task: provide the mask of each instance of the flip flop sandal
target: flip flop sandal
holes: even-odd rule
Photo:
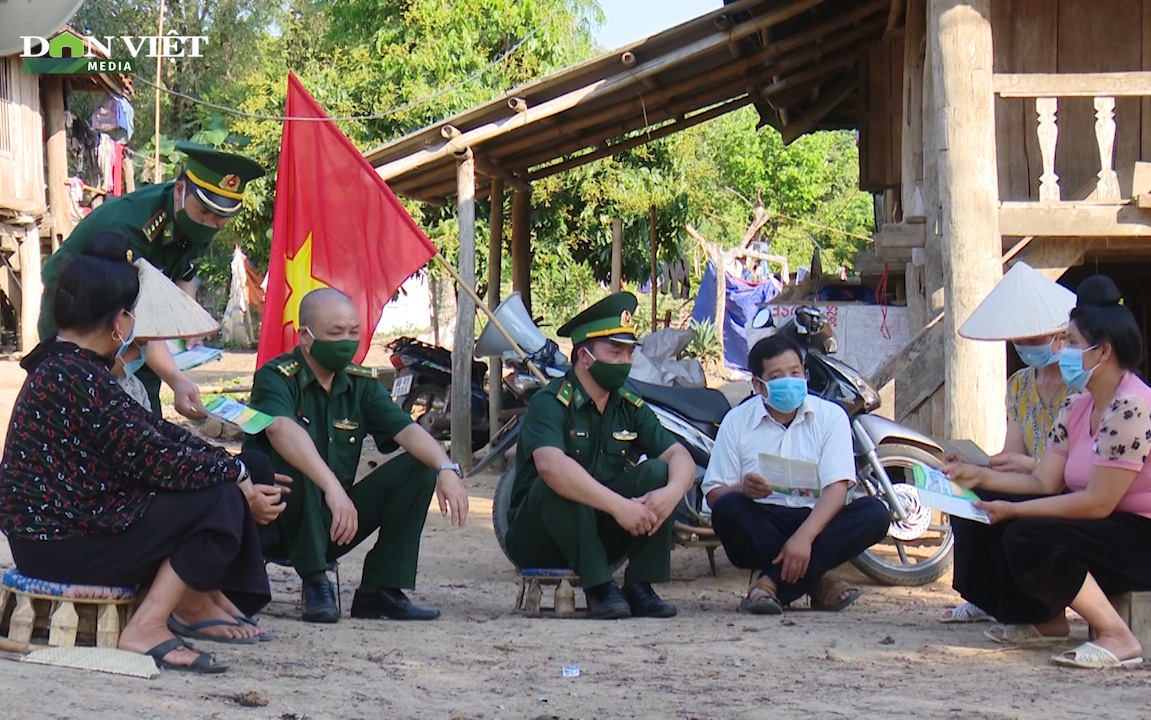
[[[855,602],[864,593],[863,589],[850,587],[847,583],[839,580],[836,585],[832,585],[832,589],[821,594],[839,598],[838,602],[829,604],[824,604],[812,598],[810,606],[813,611],[832,612],[838,612]],[[845,598],[844,593],[850,591]]]
[[[209,653],[197,651],[194,647],[185,643],[177,636],[159,644],[144,653],[146,655],[152,657],[160,669],[189,672],[201,674],[217,674],[222,673],[229,669],[227,665],[213,663]],[[177,649],[187,649],[198,653],[197,659],[188,665],[176,664],[163,660],[164,656]]]
[[[1052,656],[1051,661],[1059,666],[1086,669],[1102,669],[1128,667],[1139,665],[1143,662],[1143,657],[1136,657],[1122,660],[1109,650],[1092,642],[1086,642],[1071,650]]]
[[[1061,636],[1048,636],[1041,633],[1034,624],[998,624],[984,631],[983,635],[997,644],[1012,645],[1034,645],[1057,642],[1063,642],[1068,640],[1069,634]]]
[[[775,589],[761,585],[757,582],[749,590],[747,596],[741,600],[739,608],[753,614],[766,615],[777,615],[782,614],[782,606],[776,594]]]
[[[945,611],[940,615],[939,622],[947,624],[954,624],[984,622],[989,622],[993,620],[991,616],[975,604],[968,602],[963,602],[955,607]],[[949,617],[945,613],[952,613]]]
[[[254,644],[260,641],[258,637],[228,637],[212,635],[203,632],[204,628],[221,626],[232,627],[243,627],[240,622],[217,619],[212,619],[186,625],[177,620],[173,615],[169,615],[167,623],[168,628],[177,635],[187,638],[224,644]]]
[[[263,631],[260,635],[255,636],[262,642],[266,642],[275,639],[275,631],[269,628],[259,625],[258,621],[249,616],[243,615],[236,615],[234,616],[239,623],[253,626]]]

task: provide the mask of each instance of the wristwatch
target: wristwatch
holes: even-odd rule
[[[450,462],[436,466],[437,473],[447,470],[452,470],[462,479],[463,476],[460,464],[456,462]]]

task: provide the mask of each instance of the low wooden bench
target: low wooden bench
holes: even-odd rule
[[[75,646],[78,637],[99,647],[117,648],[121,628],[130,619],[135,600],[134,588],[106,586],[93,586],[50,582],[24,576],[15,569],[9,569],[0,581],[0,625],[7,621],[7,639],[23,644],[29,643],[35,631],[47,629],[48,645],[68,647]]]
[[[1144,655],[1151,653],[1151,591],[1125,593],[1109,597],[1112,604],[1144,648]]]
[[[520,570],[520,580],[515,606],[517,611],[530,617],[588,617],[590,613],[587,607],[577,609],[575,605],[574,589],[581,586],[580,577],[568,568],[525,568]],[[563,597],[571,592],[571,606],[564,607]],[[551,588],[550,597],[545,598],[544,588]],[[544,603],[548,599],[552,600],[550,606]],[[556,602],[558,596],[560,603]]]

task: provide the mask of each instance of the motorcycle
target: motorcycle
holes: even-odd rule
[[[809,377],[809,393],[842,405],[851,419],[857,473],[848,501],[865,495],[879,498],[890,509],[892,520],[887,538],[851,561],[855,567],[882,584],[911,586],[929,584],[944,574],[950,566],[954,539],[947,516],[922,505],[912,482],[912,469],[916,463],[938,468],[943,462],[944,449],[928,437],[873,414],[880,404],[879,395],[857,371],[829,356],[837,350],[835,336],[824,314],[816,308],[800,307],[788,322],[774,331],[789,336],[803,351],[805,368]],[[714,551],[718,544],[700,488],[721,420],[730,407],[724,395],[715,389],[662,387],[629,380],[627,387],[642,397],[660,421],[689,451],[696,465],[695,481],[677,509],[674,532],[677,544],[706,547],[714,576]],[[516,468],[513,463],[500,478],[493,501],[493,526],[502,549],[507,553],[504,543],[508,525],[507,515]],[[770,307],[756,314],[753,326],[760,329],[771,326]]]
[[[452,356],[450,350],[423,342],[414,337],[405,336],[394,339],[387,347],[392,352],[391,361],[397,372],[392,387],[392,399],[431,435],[442,442],[450,440],[450,392],[452,372]],[[472,450],[477,450],[487,444],[489,432],[485,383],[487,368],[485,363],[473,361],[471,382],[472,428]]]

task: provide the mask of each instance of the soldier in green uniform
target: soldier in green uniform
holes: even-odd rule
[[[638,342],[630,319],[638,303],[632,293],[616,293],[586,309],[558,330],[558,335],[573,338],[572,369],[533,397],[522,420],[517,453],[517,472],[512,493],[506,544],[513,561],[521,567],[571,567],[580,577],[595,618],[672,617],[677,609],[657,596],[650,583],[668,582],[674,510],[694,479],[694,463],[688,452],[662,425],[640,397],[622,388],[630,370],[633,346]],[[622,593],[612,578],[611,565],[628,558]],[[633,464],[642,453],[648,458],[637,465]]]
[[[107,201],[94,210],[76,226],[57,252],[49,257],[42,270],[43,290],[38,328],[41,341],[54,335],[53,300],[60,268],[66,259],[80,253],[97,232],[109,230],[122,232],[130,238],[133,255],[149,261],[195,299],[196,262],[204,255],[211,240],[228,219],[239,212],[247,183],[266,174],[258,164],[242,156],[225,153],[192,142],[178,142],[175,148],[187,155],[183,170],[176,181],[146,186],[125,196]],[[179,371],[163,340],[148,344],[146,364],[136,374],[147,389],[154,414],[160,415],[159,391],[161,378],[174,390],[176,410],[188,417],[204,417],[197,386]]]
[[[246,437],[244,447],[262,450],[272,458],[276,470],[294,478],[286,507],[275,524],[281,538],[264,552],[269,557],[286,557],[302,578],[304,589],[304,621],[336,623],[339,617],[333,589],[325,567],[379,530],[378,540],[365,559],[361,583],[352,602],[351,617],[431,620],[439,617],[439,610],[414,606],[402,591],[415,586],[420,537],[433,491],[438,497],[441,514],[451,513],[453,525],[464,526],[469,505],[458,464],[452,462],[437,441],[397,406],[378,380],[376,372],[350,363],[359,343],[359,319],[350,298],[334,289],[317,289],[304,296],[299,309],[297,349],[267,362],[255,373],[250,407],[277,418],[262,434]],[[353,486],[365,435],[371,435],[379,448],[388,448],[397,442],[406,452],[375,469]]]

